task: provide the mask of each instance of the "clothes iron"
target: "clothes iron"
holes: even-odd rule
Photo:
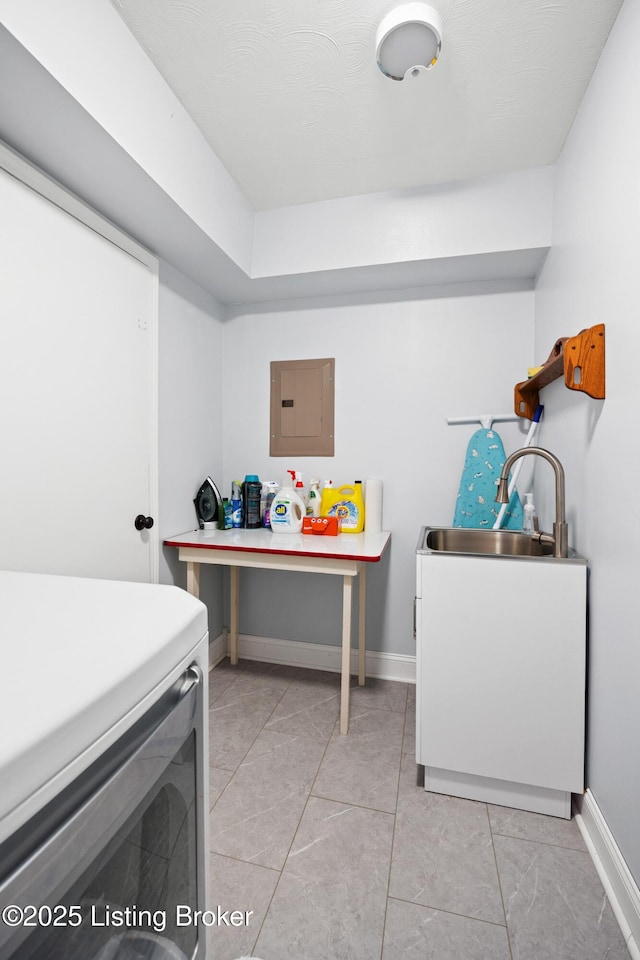
[[[200,529],[214,529],[219,527],[224,529],[224,509],[221,495],[217,487],[211,478],[207,477],[200,487],[194,500],[194,505]]]

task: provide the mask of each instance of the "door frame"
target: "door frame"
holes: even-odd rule
[[[159,499],[158,420],[159,408],[158,385],[158,321],[159,299],[159,262],[157,257],[61,184],[0,140],[0,168],[8,174],[117,247],[147,268],[150,274],[152,283],[151,326],[149,333],[149,359],[150,367],[148,380],[150,392],[148,399],[150,418],[148,426],[149,475],[149,511],[156,521],[149,533],[150,562],[149,579],[153,584],[159,582]]]

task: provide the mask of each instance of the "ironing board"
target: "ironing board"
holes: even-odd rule
[[[506,458],[504,446],[499,434],[493,428],[484,426],[472,435],[468,445],[457,497],[453,523],[453,527],[482,528],[492,529],[501,506],[495,502],[497,482]],[[514,489],[504,516],[503,527],[508,529],[521,530],[523,522],[523,512],[518,492]]]

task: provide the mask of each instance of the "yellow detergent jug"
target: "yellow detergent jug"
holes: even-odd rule
[[[362,491],[362,482],[357,479],[352,486],[348,485],[341,486],[334,492],[338,495],[335,500],[330,506],[326,515],[335,516],[341,520],[341,533],[359,533],[363,531],[365,518],[364,501]]]

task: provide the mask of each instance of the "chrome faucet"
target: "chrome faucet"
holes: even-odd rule
[[[553,537],[543,533],[534,535],[534,539],[538,539],[542,542],[552,540],[554,545],[554,557],[564,558],[568,557],[568,527],[565,517],[565,493],[564,470],[558,458],[548,450],[540,447],[532,446],[517,450],[508,456],[503,465],[496,496],[496,502],[509,503],[508,482],[509,473],[515,461],[527,455],[537,455],[548,461],[553,467],[555,474],[556,515],[553,525]]]

